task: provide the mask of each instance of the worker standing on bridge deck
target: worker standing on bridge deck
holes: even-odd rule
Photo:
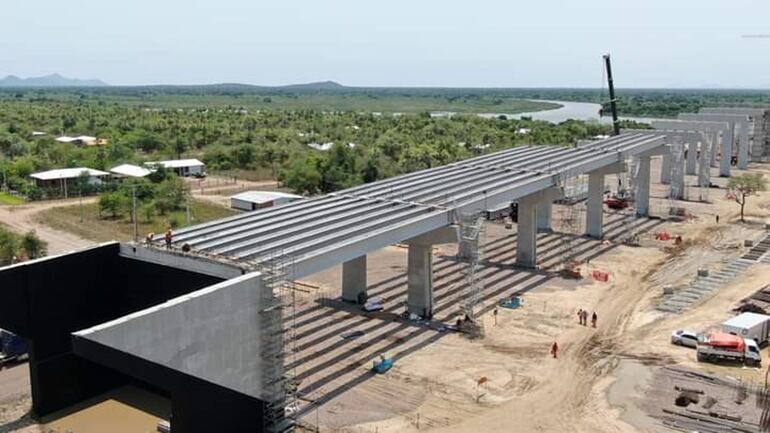
[[[559,347],[556,341],[555,340],[552,346],[550,351],[554,359],[557,359]]]
[[[165,234],[165,239],[166,247],[169,248],[171,247],[172,239],[173,241],[173,236],[172,229],[169,227]]]

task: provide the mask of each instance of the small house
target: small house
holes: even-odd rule
[[[268,191],[248,191],[230,197],[231,204],[231,208],[244,211],[249,211],[276,206],[299,200],[304,198],[298,195],[280,192]]]
[[[62,188],[62,194],[66,197],[73,183],[82,177],[86,177],[86,182],[91,185],[96,185],[101,184],[104,179],[111,175],[106,172],[83,167],[73,168],[57,169],[31,174],[30,176],[35,182],[37,187],[44,188]]]
[[[179,176],[185,177],[192,176],[200,177],[205,175],[205,164],[197,159],[184,159],[180,160],[171,160],[151,162],[144,164],[151,167],[156,166],[161,166],[169,170],[173,171]]]

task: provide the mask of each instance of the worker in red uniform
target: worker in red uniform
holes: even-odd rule
[[[558,355],[559,346],[558,345],[556,341],[555,340],[553,344],[551,347],[551,353],[554,359],[556,359]]]
[[[169,227],[167,231],[166,231],[164,239],[165,239],[166,247],[169,248],[171,247],[172,239],[173,241],[173,235],[171,227],[170,229]]]

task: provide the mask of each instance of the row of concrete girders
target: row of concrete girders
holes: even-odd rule
[[[195,252],[245,262],[260,262],[290,255],[296,262],[296,276],[301,277],[394,243],[403,241],[451,223],[455,212],[480,211],[488,204],[508,202],[558,184],[560,177],[573,170],[577,173],[614,163],[625,154],[661,145],[662,138],[636,134],[609,140],[593,149],[569,149],[550,146],[518,148],[474,159],[468,164],[461,163],[430,170],[428,176],[420,172],[389,180],[395,183],[409,177],[409,181],[402,185],[386,187],[382,193],[357,196],[353,189],[315,199],[230,218],[180,231],[174,238],[175,245],[189,244]],[[532,160],[531,169],[517,168],[526,165],[522,160]],[[389,193],[397,188],[399,193]]]
[[[424,317],[431,317],[433,305],[432,274],[432,245],[450,242],[461,242],[455,228],[454,235],[449,235],[445,232],[436,232],[408,241],[407,292],[407,307],[409,312]],[[524,267],[535,267],[537,262],[536,240],[538,229],[549,228],[552,203],[563,195],[559,188],[551,187],[522,197],[518,200],[517,265]],[[589,185],[587,205],[587,235],[597,238],[602,238],[603,216],[603,200],[605,180],[605,175],[617,173],[625,169],[625,162],[616,162],[587,172],[589,179]],[[343,263],[342,281],[343,299],[354,302],[359,300],[367,287],[366,274],[367,261],[364,256]],[[649,208],[650,176],[650,157],[667,151],[666,147],[660,146],[635,154],[639,161],[639,171],[637,175],[636,191],[637,203],[636,211],[638,216],[647,216]],[[602,144],[585,146],[584,150],[602,151]],[[476,160],[477,164],[486,161],[483,157]]]

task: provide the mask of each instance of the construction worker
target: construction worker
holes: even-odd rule
[[[173,233],[171,228],[169,227],[166,232],[164,237],[167,249],[168,247],[170,249],[173,238]]]
[[[555,340],[551,347],[551,349],[550,351],[554,359],[556,359],[558,355],[559,346]]]
[[[496,307],[493,311],[494,321],[494,326],[497,326],[497,322],[498,310]]]
[[[579,323],[579,325],[582,325],[583,323],[583,311],[581,307],[578,312],[577,314]]]
[[[148,233],[145,239],[146,244],[149,245],[153,242],[155,234],[153,232],[149,232],[151,233]]]
[[[720,216],[718,215],[716,215],[715,218],[716,223],[718,224],[719,222]]]
[[[595,328],[596,328],[596,326],[598,318],[597,313],[594,311],[592,315],[592,327]]]
[[[587,326],[588,315],[588,311],[587,310],[583,310],[582,315],[582,324],[583,326]]]

